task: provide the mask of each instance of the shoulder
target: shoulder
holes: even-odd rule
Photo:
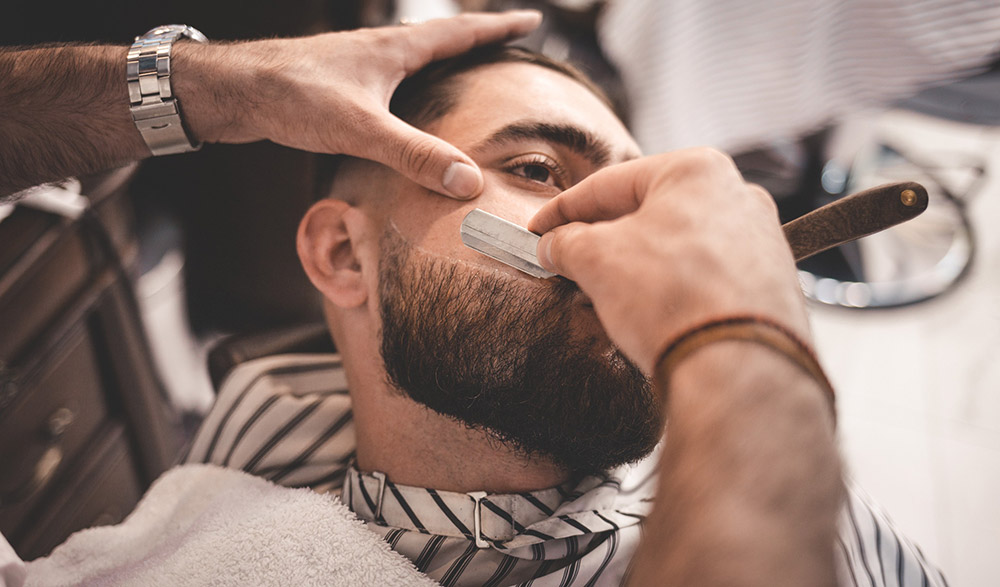
[[[848,481],[846,498],[840,515],[837,541],[835,547],[840,585],[879,587],[885,585],[946,587],[947,583],[940,570],[926,559],[919,547],[903,535],[880,506],[855,483]]]
[[[353,426],[346,377],[338,354],[297,354],[268,356],[243,363],[233,370],[220,387],[216,401],[197,432],[186,462],[211,463],[244,470],[286,485],[316,486],[310,482],[335,474],[354,454]]]

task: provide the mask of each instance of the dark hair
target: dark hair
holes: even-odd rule
[[[447,114],[456,104],[459,94],[456,87],[456,78],[461,74],[483,66],[502,63],[525,63],[539,66],[561,73],[586,87],[612,110],[616,111],[615,106],[602,89],[582,72],[570,64],[552,59],[542,54],[520,47],[504,45],[488,45],[455,57],[432,63],[399,84],[390,101],[390,112],[412,125],[422,129]],[[350,157],[325,155],[320,157],[317,166],[317,199],[327,197],[339,166]]]
[[[603,91],[582,72],[568,63],[557,61],[539,53],[521,47],[500,45],[491,45],[474,50],[457,57],[432,63],[404,81],[399,85],[390,102],[390,111],[400,118],[417,127],[427,125],[448,113],[455,105],[458,95],[455,86],[455,79],[458,75],[483,66],[501,63],[525,63],[547,68],[562,74],[585,86],[613,110],[614,106]]]

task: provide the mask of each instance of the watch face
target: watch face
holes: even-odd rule
[[[195,41],[204,43],[208,41],[207,37],[200,31],[193,27],[187,26],[183,35]]]
[[[199,42],[207,42],[205,35],[195,28],[186,25],[176,24],[162,25],[147,32],[143,37],[166,36],[166,35],[175,34],[183,36]]]
[[[183,33],[187,26],[183,25],[171,24],[173,25],[161,25],[149,31],[145,36],[164,35],[170,33]]]

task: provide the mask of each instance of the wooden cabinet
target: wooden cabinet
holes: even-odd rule
[[[171,407],[156,376],[125,269],[136,248],[123,187],[96,186],[94,215],[73,221],[35,210],[20,208],[0,224],[0,530],[26,561],[45,555],[77,529],[118,522],[130,512],[147,486],[178,459],[182,440],[178,416]]]

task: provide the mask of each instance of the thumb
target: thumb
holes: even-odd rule
[[[415,182],[431,190],[456,199],[469,199],[478,195],[483,187],[483,177],[477,165],[467,156],[446,141],[416,129],[402,120],[386,112],[377,122],[382,127],[371,132],[369,146],[361,156],[371,159],[390,167]]]
[[[602,250],[591,234],[593,227],[583,222],[573,222],[558,227],[544,234],[538,242],[536,254],[540,264],[547,270],[577,282],[581,276],[581,269],[594,266]]]

